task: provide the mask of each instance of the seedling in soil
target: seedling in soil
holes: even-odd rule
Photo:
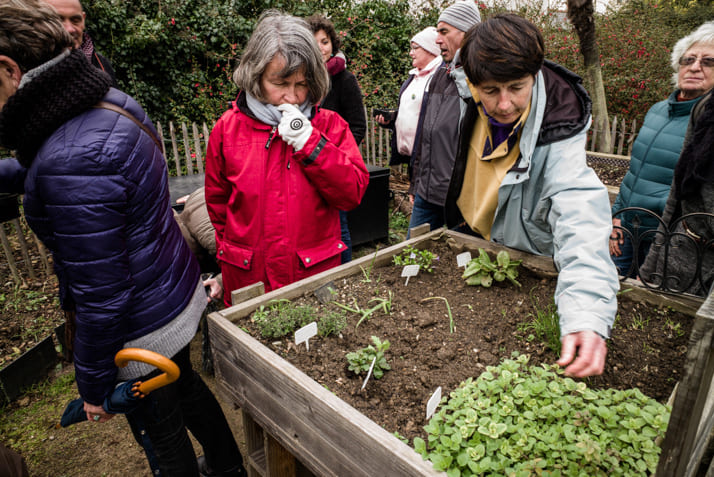
[[[422,303],[428,300],[440,299],[444,301],[446,306],[447,311],[450,323],[450,333],[454,333],[455,328],[454,325],[453,317],[450,306],[447,299],[443,297],[429,297],[421,300],[421,304]]]
[[[508,252],[502,250],[497,254],[496,261],[493,262],[486,251],[480,248],[478,257],[474,258],[468,263],[462,276],[468,285],[479,285],[485,287],[490,287],[494,281],[501,282],[507,279],[516,286],[520,287],[521,285],[516,279],[518,275],[517,267],[521,264],[522,260],[511,261]]]
[[[371,339],[373,344],[354,352],[347,353],[346,358],[349,365],[348,369],[358,375],[368,371],[374,360],[373,374],[376,379],[381,379],[385,371],[391,369],[386,358],[385,353],[390,347],[390,342],[387,340],[381,341],[377,336],[372,336]]]
[[[560,338],[559,317],[557,313],[557,308],[553,299],[546,307],[541,308],[539,303],[535,295],[531,294],[531,299],[534,312],[528,315],[532,320],[526,323],[519,324],[518,329],[523,332],[532,331],[532,334],[527,337],[528,341],[532,341],[531,336],[535,335],[534,337],[545,343],[546,347],[550,349],[559,356],[561,343]]]
[[[390,314],[392,305],[393,293],[390,289],[388,293],[389,299],[381,298],[374,298],[368,301],[368,304],[375,302],[377,302],[377,304],[370,308],[365,310],[361,309],[355,300],[353,300],[354,307],[351,307],[342,303],[334,302],[335,305],[347,311],[360,315],[360,318],[356,324],[355,329],[366,319],[370,319],[373,313],[381,309],[386,314]]]
[[[371,272],[373,268],[374,263],[377,256],[377,251],[378,253],[379,249],[378,247],[373,256],[369,266],[365,269],[364,267],[360,266],[360,268],[362,272],[364,277],[362,281],[364,283],[371,283],[372,281],[370,275],[371,277]]]
[[[399,255],[395,255],[393,259],[393,263],[398,266],[415,265],[419,265],[419,269],[429,273],[433,273],[433,261],[439,259],[436,255],[428,250],[420,250],[408,245]]]

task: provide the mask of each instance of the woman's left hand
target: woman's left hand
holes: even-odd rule
[[[114,414],[107,413],[102,406],[98,406],[90,404],[86,402],[84,404],[84,409],[87,414],[87,419],[92,422],[105,422],[109,420],[114,417]]]
[[[278,127],[278,131],[283,140],[294,148],[295,151],[300,151],[305,145],[312,133],[313,128],[309,120],[295,105],[289,104],[281,104],[276,108],[283,113]]]

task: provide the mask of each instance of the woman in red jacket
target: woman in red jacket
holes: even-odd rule
[[[217,257],[221,267],[225,289],[231,291],[262,280],[267,292],[338,265],[345,245],[340,239],[339,210],[350,210],[359,204],[368,184],[369,175],[347,123],[335,112],[315,108],[329,90],[329,78],[313,35],[304,20],[270,10],[262,16],[245,49],[233,78],[241,91],[232,108],[219,119],[210,136],[206,164],[206,201],[211,220],[216,230]],[[226,305],[230,305],[230,293],[225,293]]]

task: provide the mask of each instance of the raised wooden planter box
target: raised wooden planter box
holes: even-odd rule
[[[241,407],[244,417],[245,436],[248,449],[247,464],[249,475],[274,476],[310,475],[359,476],[387,476],[446,475],[433,469],[431,463],[423,460],[413,449],[323,387],[239,328],[233,323],[248,316],[262,304],[274,299],[291,299],[313,292],[325,284],[361,272],[361,267],[378,266],[390,263],[393,257],[409,245],[421,248],[427,247],[429,242],[439,237],[454,242],[460,249],[476,252],[480,247],[493,254],[504,248],[493,243],[455,232],[441,229],[422,235],[412,231],[412,239],[341,266],[263,295],[260,283],[232,293],[234,306],[208,316],[209,330],[219,394],[224,399]],[[670,300],[648,290],[640,289],[636,291],[644,301],[664,303],[680,311],[693,315],[702,301],[684,299]],[[508,249],[512,259],[521,260],[531,269],[547,274],[556,274],[552,259]],[[622,287],[633,288],[633,284],[627,281]]]

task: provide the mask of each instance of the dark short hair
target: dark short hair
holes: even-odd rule
[[[329,19],[320,15],[313,15],[305,19],[314,34],[321,30],[325,31],[332,44],[332,53],[335,54],[339,51],[341,44],[333,24]]]
[[[498,14],[481,23],[477,24],[468,31],[462,44],[460,56],[463,68],[470,82],[475,85],[492,80],[503,82],[522,78],[528,75],[536,75],[541,68],[544,60],[544,42],[541,34],[535,25],[524,18],[514,14]]]

